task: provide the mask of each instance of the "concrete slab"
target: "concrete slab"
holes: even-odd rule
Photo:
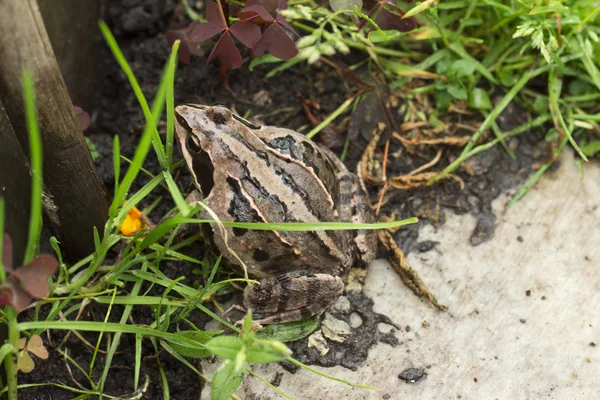
[[[585,164],[583,179],[571,153],[567,152],[558,170],[548,174],[515,206],[508,210],[503,208],[517,188],[497,199],[494,206],[498,221],[495,237],[489,242],[473,248],[468,242],[476,221],[471,217],[447,213],[447,223],[436,233],[431,226],[422,230],[418,239],[439,241],[439,245],[428,253],[411,254],[408,259],[441,302],[449,306],[449,313],[438,312],[414,296],[385,261],[379,260],[371,265],[364,291],[375,303],[375,311],[386,315],[404,329],[394,333],[401,343],[395,347],[380,343],[371,350],[367,363],[355,372],[340,367],[317,369],[340,378],[377,387],[378,391],[359,389],[325,379],[302,370],[292,376],[277,365],[253,366],[253,370],[268,380],[283,372],[280,388],[295,399],[515,399],[600,399],[600,164]],[[256,379],[249,377],[237,393],[243,399],[273,399],[281,397]],[[423,369],[428,376],[416,383],[410,384],[399,379],[398,374],[410,367]]]

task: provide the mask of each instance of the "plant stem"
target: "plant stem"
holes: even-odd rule
[[[12,351],[8,354],[4,360],[7,378],[8,396],[9,400],[17,400],[17,357],[18,353],[20,336],[17,324],[17,313],[13,307],[7,307],[6,311],[8,331],[8,343],[12,345],[13,347]]]
[[[344,112],[352,103],[356,97],[356,95],[350,97],[331,114],[318,125],[314,128],[308,133],[307,132],[306,137],[310,139],[318,133],[336,118]]]

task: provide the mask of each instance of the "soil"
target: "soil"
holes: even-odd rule
[[[229,90],[225,90],[218,61],[205,65],[205,58],[196,58],[188,65],[180,65],[176,74],[175,103],[226,104],[242,115],[249,111],[263,123],[288,127],[305,132],[313,126],[302,107],[302,99],[320,99],[319,116],[326,117],[348,98],[343,77],[327,64],[311,66],[301,64],[267,79],[271,66],[260,66],[250,73],[246,67],[228,73]],[[470,241],[475,246],[493,237],[495,220],[490,203],[503,191],[516,185],[530,175],[534,163],[544,159],[547,153],[539,134],[526,133],[507,142],[518,158],[512,160],[500,145],[471,159],[467,162],[469,173],[459,172],[466,186],[462,191],[456,182],[448,180],[430,187],[390,192],[381,214],[399,213],[396,217],[419,217],[420,222],[399,231],[395,237],[405,252],[426,251],[436,243],[418,241],[419,227],[425,224],[443,224],[445,212],[471,213],[477,217],[478,223]],[[177,0],[128,0],[106,2],[102,16],[109,25],[148,99],[153,99],[169,51],[165,35],[168,29],[181,27],[185,23]],[[104,43],[98,43],[101,63],[96,81],[98,89],[95,110],[90,110],[93,122],[87,133],[101,155],[96,162],[99,175],[110,189],[114,184],[112,157],[113,136],[119,135],[122,155],[132,155],[144,126],[144,117],[128,82]],[[345,344],[334,343],[328,356],[321,356],[303,340],[289,344],[299,361],[326,366],[341,365],[354,370],[363,364],[372,345],[381,340],[392,347],[397,344],[394,335],[379,333],[378,324],[388,320],[372,311],[372,301],[361,295],[349,296],[352,311],[359,313],[363,323]],[[53,331],[44,338],[50,353],[48,361],[37,360],[35,371],[19,376],[19,384],[52,382],[89,388],[88,379],[64,358],[66,353],[87,372],[93,356],[93,345],[99,337],[83,331],[82,335],[92,346],[84,344],[79,336]],[[143,399],[163,399],[158,362],[165,369],[172,399],[198,399],[204,384],[191,370],[164,351],[158,353],[150,341],[143,340],[141,381],[150,380]],[[131,335],[123,335],[104,388],[105,393],[122,398],[133,396],[133,370],[136,339]],[[418,154],[406,154],[390,161],[388,176],[404,174],[427,162],[423,157],[435,154],[425,150]],[[21,388],[20,397],[24,399],[51,398],[55,400],[75,398],[76,394],[57,386]],[[506,131],[526,121],[528,116],[514,103],[507,108],[498,122],[501,130]],[[359,134],[348,150],[347,163],[353,169],[369,138]],[[189,275],[192,266],[181,263],[165,263],[161,270],[170,277]],[[81,318],[100,321],[105,318],[107,308],[98,304],[89,304]],[[153,321],[151,308],[139,308],[131,315],[136,324]],[[460,150],[448,148],[436,169],[446,166],[458,155]],[[149,217],[157,222],[172,205],[164,200]],[[102,372],[104,354],[98,354],[91,373],[95,381]],[[155,159],[149,156],[144,167],[154,173],[161,171]],[[201,328],[208,318],[198,313],[189,317]],[[108,321],[117,322],[123,308],[113,307]],[[177,179],[183,191],[189,186],[189,179],[184,172]],[[400,105],[391,109],[396,120],[401,122],[402,114]],[[391,154],[401,149],[401,144],[392,142]],[[105,348],[110,335],[104,335],[101,348]],[[202,250],[197,248],[195,256],[202,257]],[[329,144],[336,141],[323,134]],[[167,192],[153,194],[169,198]],[[461,117],[464,124],[471,117]],[[57,345],[66,340],[60,351]],[[145,183],[140,179],[137,188]],[[123,163],[121,172],[128,167]]]

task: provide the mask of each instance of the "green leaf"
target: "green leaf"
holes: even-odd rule
[[[545,6],[538,6],[533,8],[529,13],[529,15],[534,15],[544,13],[559,13],[565,11],[567,8],[563,5],[557,2],[552,2],[552,4]]]
[[[585,145],[582,149],[583,153],[590,157],[595,155],[595,154],[600,152],[600,140],[596,140],[589,143]]]
[[[515,38],[527,36],[531,35],[535,30],[535,28],[530,21],[518,26],[516,31],[513,35],[512,37]]]
[[[317,329],[319,322],[319,316],[314,316],[304,320],[289,323],[281,324],[268,325],[256,333],[256,337],[259,339],[272,340],[276,340],[282,342],[287,342],[301,339],[309,335]]]
[[[448,108],[452,100],[452,96],[446,91],[436,91],[434,95],[436,100],[435,104],[437,109],[442,110]]]
[[[455,42],[447,46],[464,60],[467,60],[473,63],[475,67],[475,69],[489,81],[495,84],[497,83],[496,79],[492,76],[491,72],[487,68],[468,53],[460,43]]]
[[[492,108],[492,105],[488,93],[484,89],[480,88],[475,88],[470,92],[469,101],[469,105],[471,108],[488,110]]]
[[[241,384],[246,371],[247,364],[245,362],[244,368],[240,371],[235,371],[235,363],[227,360],[220,369],[213,375],[211,394],[211,400],[226,400],[236,391]]]
[[[541,95],[537,95],[533,103],[532,107],[535,112],[540,115],[545,113],[548,112],[548,97],[546,96]]]
[[[243,350],[244,344],[240,338],[233,336],[220,336],[212,339],[205,344],[206,348],[212,353],[221,357],[231,360],[235,360],[237,354]]]
[[[454,85],[448,85],[447,90],[450,95],[456,99],[461,100],[466,100],[468,96],[467,97],[467,93],[466,89],[460,86]]]
[[[331,7],[334,11],[347,10],[351,11],[355,7],[362,8],[363,3],[362,0],[331,0],[330,3]]]
[[[408,18],[420,13],[431,7],[431,6],[436,3],[432,0],[428,0],[421,2],[407,12],[406,13],[402,18]]]
[[[403,76],[408,76],[413,78],[430,79],[438,79],[442,78],[440,75],[418,68],[405,64],[389,60],[389,59],[380,58],[380,62],[384,67],[397,74]]]
[[[276,341],[270,341],[257,339],[248,347],[247,354],[247,361],[251,363],[268,363],[281,361],[287,359],[293,353],[283,343]]]
[[[473,60],[467,59],[459,59],[461,60],[454,61],[449,69],[458,77],[463,77],[468,76],[473,74],[476,68],[477,63]]]
[[[169,340],[169,343],[173,350],[186,357],[197,358],[203,358],[212,354],[204,345],[216,335],[220,334],[224,331],[181,331],[176,334],[192,340],[198,343],[197,347],[187,343],[178,342]]]
[[[97,161],[100,156],[99,152],[98,152],[96,147],[94,143],[92,142],[90,138],[86,136],[85,138],[86,144],[87,146],[93,161]]]
[[[248,67],[251,72],[255,69],[254,68],[262,64],[273,63],[280,63],[284,60],[282,60],[276,57],[269,53],[268,53],[261,56],[254,58],[251,62]]]
[[[368,33],[368,39],[373,43],[377,43],[389,41],[393,40],[401,36],[401,32],[397,30],[389,30],[379,31],[375,30]]]

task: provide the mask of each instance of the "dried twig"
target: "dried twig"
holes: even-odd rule
[[[399,247],[391,234],[385,230],[377,230],[379,241],[393,254],[388,259],[393,268],[400,276],[404,284],[410,288],[414,294],[420,297],[425,297],[433,306],[442,311],[446,311],[448,307],[438,303],[436,298],[422,281],[414,269],[409,264],[403,252]]]

